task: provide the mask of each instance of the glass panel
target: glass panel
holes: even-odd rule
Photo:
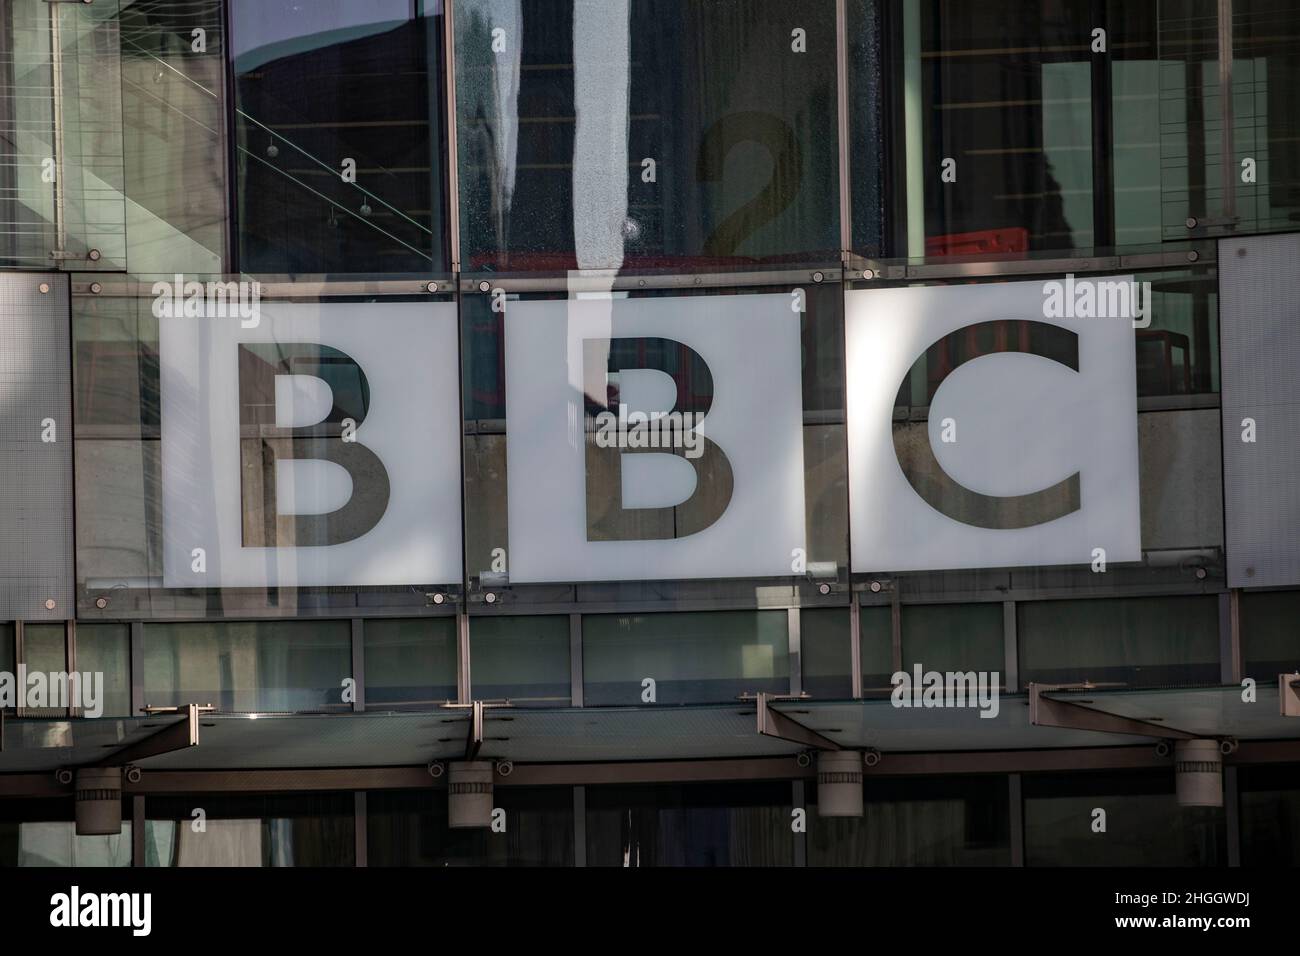
[[[745,693],[789,693],[788,615],[782,611],[747,611],[640,615],[591,615],[583,618],[584,702],[588,706],[725,702]]]
[[[494,803],[507,814],[504,834],[481,829],[452,831],[447,825],[447,795],[444,788],[414,791],[379,791],[367,793],[368,866],[572,866],[574,856],[574,795],[570,788],[497,787],[494,791]]]
[[[571,702],[570,645],[569,618],[556,616],[516,616],[512,617],[473,617],[470,623],[471,658],[471,676],[474,699],[508,699],[520,706],[568,706]]]
[[[410,704],[429,705],[457,699],[457,645],[456,622],[452,617],[411,620],[370,619],[364,623],[365,697],[367,709],[376,709],[389,704]]]
[[[0,868],[13,867],[127,867],[132,865],[132,797],[123,799],[121,831],[117,834],[79,837],[75,832],[73,800],[10,798],[0,800]]]
[[[1250,676],[1262,683],[1273,683],[1280,674],[1300,671],[1300,633],[1296,627],[1300,617],[1300,591],[1280,591],[1276,592],[1241,592],[1239,613],[1240,634],[1244,676]]]
[[[820,818],[816,812],[816,787],[808,783],[809,803],[808,836],[808,866],[993,866],[1010,864],[1008,783],[1004,776],[966,776],[962,777],[905,779],[871,778],[864,790],[864,815],[860,818]]]
[[[1000,603],[981,604],[904,605],[902,609],[902,648],[904,669],[910,673],[917,665],[924,671],[980,671],[1005,675],[1003,608]]]
[[[286,0],[233,0],[231,14],[236,108],[235,131],[239,266],[246,273],[444,272],[442,155],[441,4],[425,4],[428,12],[417,15],[410,0],[383,0],[365,5],[303,4]]]
[[[211,704],[223,712],[284,712],[352,709],[342,700],[344,679],[351,676],[351,629],[348,621],[256,622],[149,624],[144,627],[144,688],[146,705],[177,706],[190,703]]]
[[[120,26],[121,86],[126,192],[128,197],[127,266],[132,273],[220,273],[226,270],[228,190],[226,124],[226,47],[222,4],[174,0],[136,0],[122,8]]]
[[[789,866],[793,864],[793,837],[790,829],[792,788],[789,782],[733,784],[691,784],[679,786],[613,787],[586,787],[587,859],[589,866],[649,867],[654,866]]]
[[[352,867],[355,863],[355,805],[351,792],[283,795],[194,795],[182,797],[149,797],[146,801],[145,866],[161,867],[221,866],[232,867]]]
[[[462,298],[465,391],[466,559],[472,591],[509,585],[512,600],[543,604],[697,602],[789,606],[791,586],[809,603],[817,603],[819,581],[846,582],[847,551],[841,290],[830,283],[711,290],[686,296],[659,290],[575,294],[567,300],[548,293],[469,294]]]
[[[77,672],[102,675],[102,693],[98,702],[99,716],[131,716],[131,679],[129,627],[121,624],[78,624],[75,634],[76,668]]]
[[[468,271],[558,271],[574,269],[677,268],[783,260],[838,261],[835,5],[831,0],[805,0],[794,19],[782,5],[753,0],[718,0],[704,5],[655,0],[600,4],[522,0],[512,5],[472,0],[456,6],[457,111],[464,269]]]
[[[850,613],[847,608],[806,608],[800,611],[800,652],[803,691],[812,697],[828,699],[844,699],[852,697],[852,676]]]
[[[63,623],[25,624],[23,631],[23,662],[29,674],[39,672],[46,675],[59,675],[67,672],[66,657],[66,629]],[[67,714],[68,699],[58,700],[55,693],[55,684],[51,682],[47,685],[47,707],[25,707],[24,713],[28,716],[62,716]],[[27,701],[40,700],[36,696],[38,685],[29,684]]]
[[[1240,807],[1241,845],[1241,865],[1246,866],[1295,866],[1300,857],[1300,766],[1292,764],[1277,766],[1243,766],[1237,772]]]
[[[1166,770],[1148,773],[1108,774],[1029,775],[1022,776],[1024,801],[1025,859],[1027,866],[1099,866],[1122,867],[1165,866],[1219,866],[1226,862],[1226,838],[1223,808],[1180,808],[1175,800],[1173,775]],[[1093,831],[1094,809],[1106,810],[1106,831],[1103,839]]]
[[[859,622],[860,636],[860,648],[864,691],[892,690],[891,678],[895,670],[893,663],[892,609],[888,606],[864,606],[860,608]]]
[[[1121,683],[1139,686],[1216,683],[1220,675],[1217,595],[1035,602],[1017,604],[1021,683]]]

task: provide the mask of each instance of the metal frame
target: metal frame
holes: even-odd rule
[[[798,743],[815,750],[836,751],[843,749],[838,743],[804,726],[788,715],[770,706],[772,702],[796,699],[783,695],[772,695],[760,692],[756,697],[757,707],[757,730],[759,734]]]
[[[1031,682],[1027,686],[1030,725],[1174,739],[1196,739],[1197,735],[1170,726],[1124,717],[1087,706],[1092,701],[1078,702],[1060,700],[1045,695],[1053,691],[1094,689],[1092,684],[1042,684]]]

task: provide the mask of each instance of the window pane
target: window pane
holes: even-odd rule
[[[346,621],[302,622],[298,621],[149,624],[144,627],[144,680],[146,705],[212,704],[225,712],[349,710],[351,705],[342,702],[343,680],[351,675],[350,623]]]
[[[195,795],[183,797],[148,797],[146,803],[145,865],[159,867],[225,866],[230,867],[300,867],[353,866],[355,862],[355,804],[351,792],[283,795]],[[205,826],[197,833],[193,824],[202,810]]]
[[[838,259],[835,6],[832,0],[804,0],[796,23],[783,5],[757,0],[720,0],[688,5],[674,0],[632,0],[624,5],[526,0],[507,7],[487,0],[469,0],[456,6],[457,112],[464,266],[467,271],[518,271],[718,265],[786,259]]]
[[[90,836],[76,836],[74,817],[75,808],[72,800],[9,798],[0,800],[0,867],[126,867],[131,865],[132,841],[132,797],[123,799],[121,832],[117,834]]]
[[[891,679],[894,672],[893,657],[893,640],[892,607],[886,606],[862,606],[859,614],[860,648],[864,691],[892,690]]]
[[[457,649],[456,620],[450,617],[398,620],[383,619],[366,621],[364,625],[365,694],[366,708],[373,709],[388,704],[430,704],[457,699]]]
[[[410,791],[380,791],[367,793],[368,866],[572,866],[574,849],[574,801],[571,787],[536,788],[498,786],[494,791],[494,804],[506,812],[506,829],[503,834],[479,829],[449,829],[447,822],[447,794],[444,788]]]
[[[571,688],[569,619],[561,616],[514,616],[510,617],[473,617],[470,623],[471,658],[471,678],[474,699],[509,699],[522,706],[568,705],[572,702]]]
[[[674,613],[643,615],[591,615],[583,618],[584,701],[588,706],[725,702],[745,693],[789,693],[787,613],[783,611],[730,611],[706,613]],[[647,700],[649,679],[654,682],[654,701]]]
[[[869,778],[864,789],[864,815],[860,818],[821,818],[816,814],[815,785],[807,785],[812,796],[808,825],[808,865],[813,866],[993,866],[1010,864],[1008,783],[1004,776],[960,776],[956,777],[907,779]]]
[[[1026,775],[1022,778],[1024,801],[1025,857],[1027,866],[1218,866],[1227,859],[1223,808],[1180,808],[1175,800],[1173,775],[1167,770],[1150,773],[1110,774]],[[1106,831],[1103,837],[1092,831],[1095,808],[1106,810]]]
[[[917,664],[924,671],[980,671],[1001,673],[1005,670],[1003,608],[1000,603],[979,604],[923,605],[904,605],[902,609],[902,646],[904,669],[910,673]]]
[[[1122,683],[1138,686],[1214,683],[1219,679],[1218,597],[1211,595],[1169,597],[1032,602],[1017,604],[1021,683],[1067,682]]]
[[[793,864],[793,837],[790,829],[792,788],[788,782],[734,784],[698,784],[652,787],[590,787],[586,788],[588,865],[634,867],[665,866],[788,866]]]
[[[800,611],[800,650],[803,692],[817,698],[844,699],[852,696],[852,668],[850,638],[850,614],[848,608],[808,608]]]
[[[285,0],[232,0],[231,15],[236,107],[235,131],[240,268],[248,273],[424,272],[444,270],[441,158],[440,16],[413,15],[410,0],[382,0],[367,4],[303,4]]]
[[[76,670],[81,673],[102,674],[102,696],[99,702],[103,716],[131,716],[130,640],[128,626],[119,624],[79,624],[76,629]]]
[[[1281,673],[1292,673],[1300,669],[1300,628],[1296,625],[1300,620],[1300,591],[1282,591],[1278,592],[1242,592],[1240,599],[1240,632],[1244,673],[1261,682],[1273,682]]]

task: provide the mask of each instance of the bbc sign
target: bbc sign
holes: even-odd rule
[[[511,301],[505,315],[506,473],[509,581],[523,583],[790,576],[806,550],[800,314],[785,293],[706,296]],[[461,579],[461,492],[456,310],[450,303],[262,304],[261,322],[160,318],[165,587],[358,586],[450,583]],[[1140,559],[1134,337],[1130,323],[1119,319],[1044,318],[1042,282],[848,291],[845,316],[850,520],[853,571],[887,571],[1089,563],[1101,547],[1109,562]],[[900,387],[919,377],[932,389],[928,429],[894,427],[893,410]]]

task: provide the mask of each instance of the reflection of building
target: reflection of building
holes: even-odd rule
[[[911,0],[768,2],[473,0],[383,4],[357,21],[286,2],[63,4],[10,0],[0,23],[0,672],[102,671],[104,716],[9,708],[0,749],[0,863],[185,865],[522,864],[658,865],[1243,864],[1296,861],[1300,814],[1300,748],[1292,674],[1300,664],[1300,557],[1295,510],[1295,334],[1297,14],[1282,0],[1237,0],[1221,31],[1217,4]],[[262,281],[258,332],[182,315],[194,346],[181,363],[150,289],[177,276]],[[361,584],[327,543],[304,549],[289,516],[329,515],[364,494],[419,505],[365,542],[392,572]],[[634,445],[588,457],[596,415],[613,400],[643,411],[701,410],[715,449],[697,460]],[[1054,322],[1036,307],[1036,286],[1068,275],[1149,281],[1148,316]],[[1001,708],[891,707],[891,676],[917,666],[998,687]],[[240,385],[213,344],[254,341],[265,349],[256,414],[240,418]],[[250,546],[243,515],[239,442],[254,446],[263,539]],[[102,834],[75,833],[77,773],[107,767],[95,801]],[[450,333],[454,306],[460,351],[392,334],[383,317]],[[424,435],[430,460],[403,468],[387,449],[414,450]],[[1091,811],[1111,809],[1108,841],[1089,840]],[[441,494],[432,475],[453,460],[462,470]],[[283,372],[306,353],[330,373]]]

